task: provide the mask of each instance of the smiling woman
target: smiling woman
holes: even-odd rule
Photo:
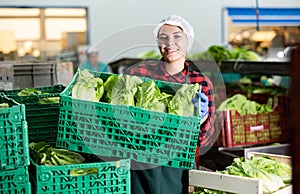
[[[207,146],[214,141],[211,137],[214,131],[213,121],[215,109],[214,104],[213,87],[211,81],[199,69],[195,70],[190,66],[195,66],[192,62],[187,60],[186,57],[192,47],[194,39],[194,31],[192,26],[183,18],[177,15],[173,15],[166,18],[159,23],[154,30],[154,34],[157,39],[157,45],[162,56],[161,60],[142,61],[142,62],[127,69],[125,73],[142,77],[146,77],[158,80],[180,83],[193,84],[197,84],[201,85],[201,91],[197,94],[201,100],[201,104],[199,108],[201,111],[201,126],[199,130],[197,147],[195,147],[195,164],[194,168],[198,168],[200,164],[200,146]],[[135,162],[137,163],[133,163],[134,168],[140,170],[132,170],[132,194],[153,194],[162,193],[183,194],[188,193],[188,171],[184,168],[177,168],[162,166],[148,166],[144,164]],[[198,107],[196,103],[193,106]]]

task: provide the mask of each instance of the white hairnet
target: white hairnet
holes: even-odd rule
[[[194,36],[195,36],[193,27],[183,18],[180,16],[176,15],[172,15],[164,19],[155,27],[154,32],[154,34],[157,38],[158,34],[158,33],[162,25],[167,24],[180,27],[187,36],[188,40],[188,46],[187,50],[189,53],[191,49],[194,41]]]
[[[99,53],[99,51],[94,47],[92,47],[88,49],[86,53],[88,54],[95,53]]]

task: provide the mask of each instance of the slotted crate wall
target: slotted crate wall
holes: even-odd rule
[[[27,127],[27,123],[25,117],[25,106],[18,103],[14,101],[0,95],[0,103],[7,103],[9,106],[9,108],[0,108],[0,171],[5,170],[9,170],[14,169],[21,166],[25,166],[29,165],[29,156]]]
[[[71,194],[80,193],[103,194],[107,193],[108,194],[112,193],[119,194],[126,194],[130,193],[130,160],[118,160],[120,161],[100,162],[88,163],[56,166],[38,165],[32,161],[31,162],[30,168],[32,188],[33,192],[37,194],[49,194],[58,193]],[[80,175],[74,173],[76,172],[74,171],[85,170],[88,169],[93,169],[94,172],[90,174],[84,174]]]
[[[15,169],[12,170],[0,171],[0,193],[3,194],[31,194],[31,185],[29,179],[28,165],[23,167],[19,167]]]

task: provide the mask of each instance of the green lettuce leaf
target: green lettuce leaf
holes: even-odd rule
[[[242,105],[241,109],[239,110],[241,115],[254,115],[258,114],[256,107],[257,107],[257,103],[254,101],[246,100],[248,101],[245,101]]]
[[[222,171],[217,171],[220,173],[233,175],[242,176],[246,177],[257,178],[261,180],[263,185],[263,192],[266,193],[271,193],[278,190],[283,187],[285,187],[285,185],[282,178],[275,173],[274,174],[274,169],[270,170],[268,170],[268,166],[274,165],[274,163],[270,161],[264,160],[260,157],[252,157],[248,160],[244,161],[243,157],[239,158],[234,158],[233,163],[229,166],[228,166]],[[278,162],[280,161],[275,161]]]
[[[101,78],[95,78],[93,74],[89,73],[89,71],[85,69],[79,72],[78,78],[72,88],[72,93],[71,91],[72,98],[84,100],[88,101],[92,101],[99,102],[104,92],[103,81]]]
[[[42,94],[42,92],[38,90],[37,90],[34,88],[26,88],[22,89],[21,91],[19,91],[17,95],[20,96],[30,96]]]
[[[134,97],[137,90],[137,86],[143,82],[140,78],[136,76],[124,75],[119,75],[118,78],[118,80],[116,81],[112,90],[111,97],[111,104],[121,104],[125,105],[134,106],[135,104],[135,102]]]
[[[158,88],[153,80],[148,80],[150,81],[144,82],[137,87],[137,91],[135,96],[136,100],[136,106],[146,110],[148,110],[160,112],[166,112],[168,101],[173,96],[165,93],[161,93],[160,89]]]
[[[9,108],[9,104],[7,103],[0,103],[0,108]]]
[[[103,99],[104,101],[109,103],[111,102],[111,98],[112,90],[113,89],[115,84],[118,79],[118,76],[116,75],[112,75],[105,81],[104,86],[104,93],[103,97],[104,95]]]
[[[219,111],[226,110],[236,110],[241,114],[242,110],[241,112],[243,104],[247,101],[247,97],[241,94],[237,94],[233,96],[229,98],[228,98],[220,104],[219,108],[218,109]]]
[[[137,91],[136,96],[135,96],[137,100],[136,102],[136,106],[141,107],[143,108],[148,106],[148,104],[150,104],[160,95],[160,91],[158,87],[155,84],[153,80],[148,80],[150,81],[144,82],[137,87]]]
[[[38,101],[39,104],[55,104],[59,103],[60,99],[60,97],[50,97],[46,98],[39,98]]]
[[[183,84],[175,94],[171,100],[170,101],[168,107],[168,112],[174,114],[181,116],[190,116],[194,115],[194,105],[192,101],[192,98],[194,98],[199,88],[199,84],[197,83],[195,84]]]
[[[252,157],[251,159],[255,165],[259,166],[268,172],[271,173],[275,174],[282,178],[282,180],[286,183],[291,183],[292,179],[292,167],[288,164],[269,157],[267,156],[263,156],[261,157]]]

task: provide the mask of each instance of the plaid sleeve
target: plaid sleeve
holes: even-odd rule
[[[212,137],[213,137],[214,131],[214,123],[215,105],[213,91],[213,87],[211,82],[208,78],[204,81],[204,83],[206,82],[208,84],[202,84],[202,89],[204,93],[208,96],[209,103],[208,104],[208,112],[209,112],[207,120],[202,124],[200,129],[198,145],[201,146],[209,146],[213,144],[214,140]]]
[[[198,137],[198,141],[195,155],[196,163],[196,167],[200,166],[200,150],[201,146],[211,146],[214,142],[215,141],[214,136],[215,131],[214,124],[215,104],[214,100],[213,87],[212,83],[209,79],[208,77],[204,76],[196,78],[198,83],[200,83],[202,87],[202,91],[208,96],[209,103],[208,104],[208,111],[209,111],[207,120],[201,125]]]
[[[207,96],[209,101],[208,106],[208,110],[209,112],[207,120],[202,124],[199,133],[199,137],[198,146],[203,145],[203,146],[210,145],[214,140],[210,138],[212,136],[210,135],[214,133],[214,128],[213,121],[214,123],[215,106],[212,81],[211,83],[210,79],[202,74],[196,73],[191,73],[190,78],[192,83],[199,83],[202,87],[202,92],[204,92]]]

